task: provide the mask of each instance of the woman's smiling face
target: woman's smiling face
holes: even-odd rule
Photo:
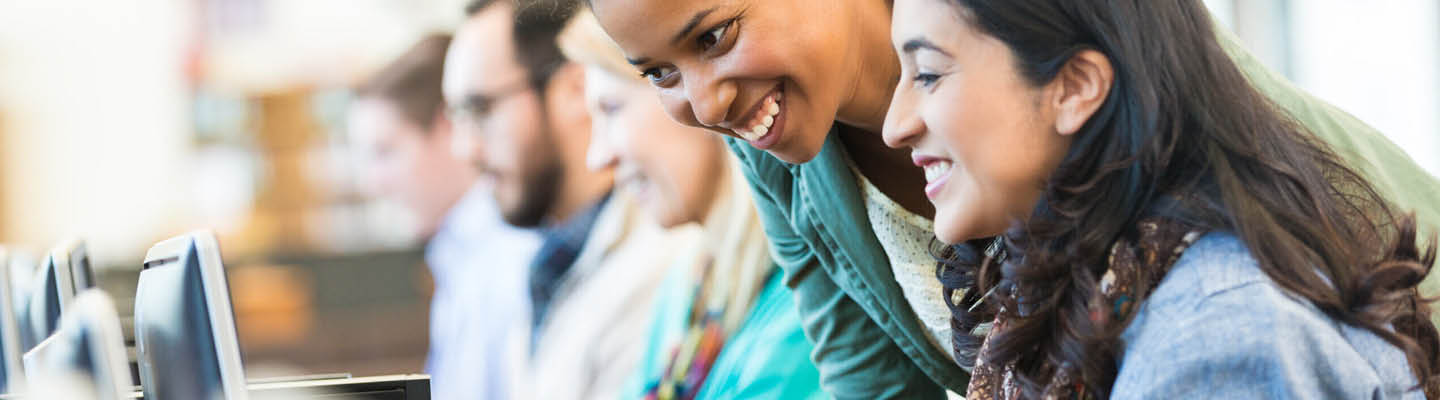
[[[787,162],[803,163],[817,156],[834,121],[868,98],[880,98],[874,114],[882,116],[891,81],[883,79],[873,85],[864,82],[867,69],[884,69],[889,65],[871,66],[861,60],[857,35],[879,28],[883,33],[888,26],[857,27],[855,15],[866,7],[849,7],[854,1],[820,0],[765,1],[761,0],[592,0],[593,12],[639,72],[658,90],[667,113],[677,121],[738,138]],[[888,24],[888,14],[879,19]]]
[[[591,112],[593,126],[588,161],[594,167],[614,166],[617,171],[617,183],[629,189],[662,226],[669,228],[688,223],[701,223],[710,208],[726,170],[724,145],[714,136],[705,134],[698,129],[677,124],[665,115],[650,89],[632,76],[619,76],[603,67],[586,66],[586,102]]]
[[[1064,79],[1041,85],[1031,84],[1019,70],[1016,58],[1004,43],[977,30],[946,0],[896,0],[894,18],[905,23],[893,25],[893,44],[901,59],[903,76],[893,98],[884,129],[885,142],[893,147],[911,147],[915,163],[925,169],[927,195],[936,207],[935,229],[939,239],[951,243],[1001,234],[1013,223],[1028,218],[1044,189],[1046,179],[1060,163],[1079,125],[1072,122],[1077,115],[1070,109]]]

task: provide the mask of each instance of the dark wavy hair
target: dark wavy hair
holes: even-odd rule
[[[1248,247],[1264,273],[1279,286],[1310,302],[1333,319],[1367,329],[1403,350],[1427,397],[1440,396],[1436,370],[1440,338],[1429,318],[1428,302],[1416,289],[1435,261],[1433,236],[1422,254],[1412,214],[1398,214],[1372,185],[1254,87],[1222,49],[1209,16],[1200,0],[950,0],[958,16],[1009,46],[1024,77],[1035,87],[1051,82],[1077,51],[1096,50],[1110,59],[1116,75],[1107,100],[1079,132],[1061,164],[1050,177],[1029,221],[1016,225],[1000,238],[1010,257],[997,266],[982,252],[990,241],[978,240],[945,248],[939,275],[952,311],[957,359],[973,359],[980,339],[972,330],[1000,310],[1008,327],[992,336],[985,361],[994,365],[1013,364],[1024,397],[1037,397],[1056,372],[1049,365],[1072,365],[1091,392],[1106,398],[1117,374],[1121,334],[1130,321],[1102,326],[1090,320],[1087,304],[1096,296],[1112,242],[1133,236],[1140,218],[1164,217],[1209,230],[1234,232]]]

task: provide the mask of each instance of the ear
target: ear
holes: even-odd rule
[[[562,129],[566,132],[580,132],[588,137],[590,129],[590,116],[585,102],[584,91],[585,84],[584,69],[579,63],[567,62],[553,73],[545,88],[546,98],[553,123],[560,124],[555,128]]]
[[[1106,101],[1114,80],[1114,71],[1108,57],[1098,51],[1086,49],[1076,53],[1062,68],[1053,83],[1058,93],[1053,104],[1056,111],[1055,130],[1062,135],[1072,135],[1079,131],[1094,114]]]

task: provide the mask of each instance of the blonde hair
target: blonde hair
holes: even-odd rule
[[[599,67],[623,77],[629,77],[637,80],[641,79],[637,71],[626,59],[622,51],[603,29],[594,15],[587,9],[577,10],[565,27],[557,37],[557,42],[563,54],[570,60]]]

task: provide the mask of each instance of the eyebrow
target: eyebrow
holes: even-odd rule
[[[712,8],[698,12],[681,28],[679,32],[672,37],[671,42],[672,45],[684,40],[702,21],[706,17],[715,11],[717,9],[712,7]]]
[[[902,46],[902,52],[907,53],[913,53],[921,49],[925,49],[937,52],[950,57],[950,53],[942,49],[932,42],[924,38],[914,38],[905,42]]]
[[[679,42],[684,40],[686,36],[693,32],[703,19],[718,9],[713,7],[699,12],[698,12],[675,34],[671,40],[671,46]],[[626,57],[626,61],[632,65],[640,65],[649,63],[651,61],[648,57],[632,58]]]

